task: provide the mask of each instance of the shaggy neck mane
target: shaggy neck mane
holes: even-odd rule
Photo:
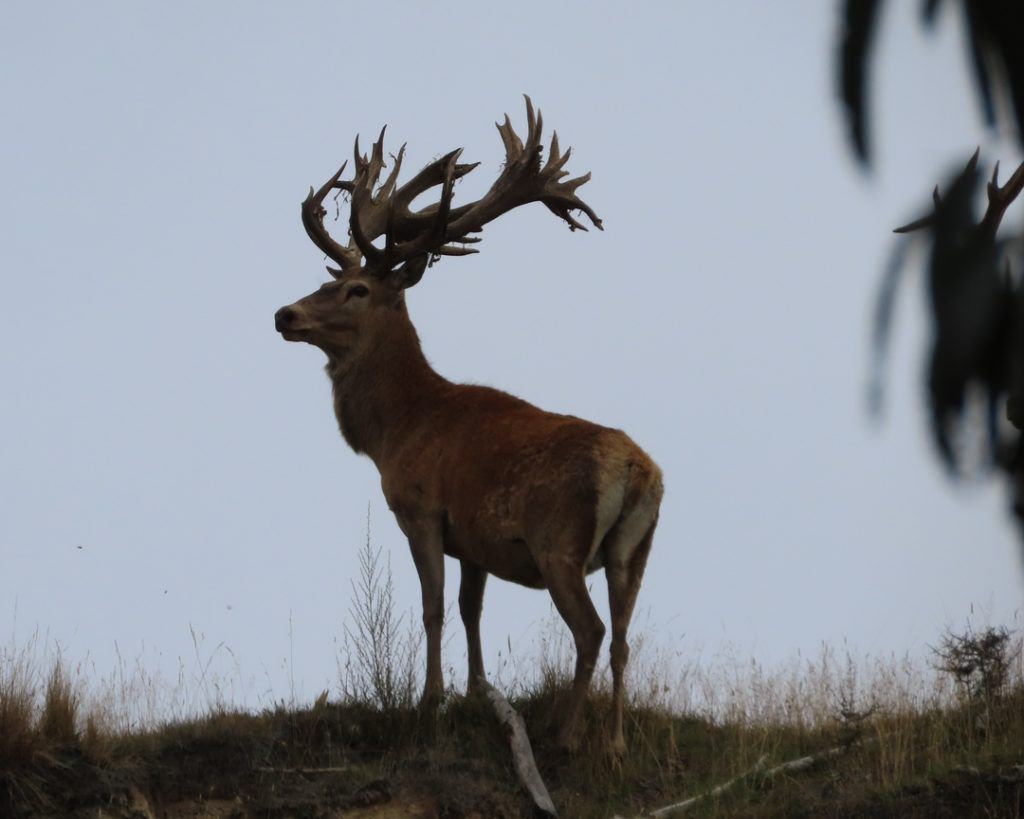
[[[395,308],[400,315],[388,321],[366,349],[343,357],[330,356],[326,370],[332,382],[335,412],[342,435],[351,448],[358,453],[367,454],[379,467],[381,458],[390,442],[403,437],[436,398],[450,383],[432,369],[424,356],[418,336],[403,303]]]

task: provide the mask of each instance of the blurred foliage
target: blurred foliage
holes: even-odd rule
[[[881,380],[898,283],[914,241],[927,246],[925,271],[931,332],[926,381],[932,439],[945,468],[955,479],[965,474],[973,452],[983,452],[976,467],[998,470],[1011,483],[1018,526],[1024,531],[1024,453],[1019,430],[1024,428],[1024,288],[1021,281],[1024,258],[1022,237],[998,233],[1004,214],[1024,187],[1024,163],[1000,186],[997,162],[986,187],[987,207],[979,219],[975,209],[984,180],[977,150],[965,168],[934,189],[930,212],[895,232],[908,235],[898,241],[882,280],[873,330],[872,406],[877,412],[882,402]],[[1024,146],[1024,51],[1019,45],[1024,28],[1024,3],[1007,0],[949,0],[962,11],[974,79],[986,123],[995,126],[998,111],[1007,108],[1017,127],[1017,138]],[[853,152],[866,168],[871,159],[868,67],[883,6],[882,0],[844,0],[838,47],[838,79]],[[923,0],[921,21],[928,29],[935,25],[942,0]]]
[[[1016,0],[958,0],[923,0],[921,7],[921,24],[928,28],[934,27],[940,6],[952,4],[960,6],[963,12],[975,82],[986,122],[992,127],[996,122],[996,97],[1005,94],[1018,128],[1018,138],[1024,141],[1024,51],[1021,47],[1021,36],[1024,31],[1024,4]],[[844,106],[853,149],[864,165],[870,164],[869,95],[868,69],[879,18],[883,9],[883,0],[844,0],[839,49],[840,92]]]

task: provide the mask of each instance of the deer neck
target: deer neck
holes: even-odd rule
[[[340,355],[329,354],[326,370],[332,382],[334,409],[342,436],[355,452],[368,455],[379,466],[389,442],[405,436],[424,414],[449,382],[433,370],[423,354],[419,339],[403,302],[396,309],[394,318],[358,348]]]

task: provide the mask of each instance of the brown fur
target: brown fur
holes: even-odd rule
[[[288,339],[308,341],[326,351],[339,428],[352,449],[370,456],[380,471],[384,494],[409,542],[423,585],[424,621],[428,636],[428,669],[424,697],[431,700],[441,694],[440,625],[443,614],[443,553],[461,561],[463,577],[460,605],[469,644],[469,688],[474,691],[484,676],[478,626],[486,574],[531,587],[548,589],[575,638],[578,656],[576,673],[560,739],[569,746],[605,630],[586,591],[584,576],[602,566],[608,575],[613,628],[612,657],[615,707],[612,742],[622,750],[622,676],[628,651],[625,635],[643,572],[662,494],[661,470],[625,433],[574,417],[546,412],[501,390],[450,383],[428,365],[406,310],[403,293],[385,280],[356,276],[342,278],[289,307]]]

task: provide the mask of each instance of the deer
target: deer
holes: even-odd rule
[[[302,224],[311,241],[339,267],[326,267],[333,280],[275,314],[275,327],[285,340],[313,345],[325,353],[340,434],[355,453],[367,455],[379,470],[384,497],[408,543],[421,586],[426,649],[426,673],[420,707],[433,708],[444,696],[441,660],[445,555],[459,562],[461,574],[458,604],[467,639],[467,696],[481,693],[487,687],[480,636],[480,617],[488,576],[547,592],[572,634],[576,655],[574,675],[557,732],[558,746],[570,750],[578,745],[577,729],[606,630],[587,589],[587,574],[605,569],[611,620],[610,664],[613,680],[610,749],[618,756],[625,752],[623,728],[624,674],[629,655],[627,632],[650,551],[663,493],[662,473],[653,460],[623,432],[572,416],[544,411],[515,396],[490,387],[451,383],[428,364],[407,309],[405,295],[441,257],[474,254],[484,226],[514,208],[539,201],[574,230],[586,228],[573,212],[603,231],[601,218],[575,193],[591,174],[565,180],[571,148],[562,153],[553,131],[546,163],[542,163],[542,116],[526,95],[527,130],[524,143],[508,119],[496,124],[507,156],[497,179],[479,200],[453,205],[453,184],[479,165],[459,163],[461,148],[439,157],[402,185],[397,182],[406,146],[402,145],[384,182],[384,128],[367,157],[355,142],[353,179],[342,180],[348,162],[301,203]],[[332,191],[349,199],[348,238],[344,244],[331,236],[324,223],[326,198]],[[410,209],[415,198],[439,187],[439,201],[417,210]]]

